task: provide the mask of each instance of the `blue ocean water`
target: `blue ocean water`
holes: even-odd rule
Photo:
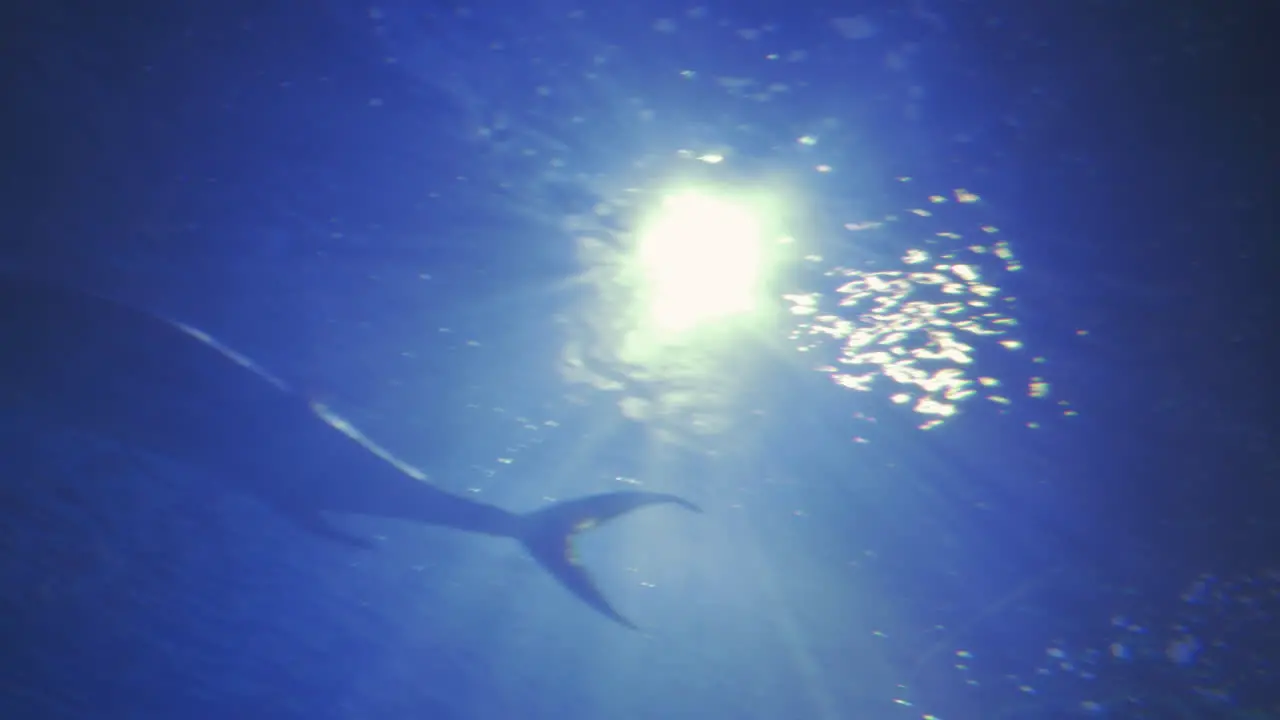
[[[1117,431],[1143,387],[1116,376],[1132,358],[1114,344],[1115,307],[1138,313],[1165,305],[1177,287],[1131,277],[1123,253],[1081,237],[1051,193],[1105,175],[1105,155],[1083,139],[1046,147],[1047,127],[1079,124],[1080,79],[1115,59],[1053,54],[1093,31],[1093,15],[924,2],[836,5],[519,2],[492,4],[333,1],[29,9],[22,83],[55,138],[26,186],[36,209],[5,266],[106,295],[206,330],[329,405],[445,490],[521,512],[575,496],[632,488],[683,495],[706,509],[702,516],[656,507],[582,534],[577,550],[606,593],[642,630],[627,631],[581,605],[512,542],[376,518],[341,518],[341,527],[376,542],[374,553],[327,542],[207,474],[96,436],[3,415],[3,718],[853,718],[1262,717],[1276,669],[1257,633],[1273,616],[1278,576],[1257,566],[1179,562],[1136,475],[1168,442]],[[721,196],[756,211],[767,253],[752,311],[671,331],[646,325],[645,222],[679,192]],[[697,268],[696,288],[720,296],[739,245]],[[720,228],[705,224],[682,241],[690,249]]]

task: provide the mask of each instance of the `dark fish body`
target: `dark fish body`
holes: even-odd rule
[[[243,492],[255,495],[303,528],[332,540],[368,548],[369,543],[327,524],[324,513],[358,514],[399,519],[520,540],[534,557],[576,596],[616,622],[635,627],[610,605],[572,554],[573,534],[646,505],[675,504],[697,511],[696,505],[674,495],[643,492],[608,493],[556,503],[534,513],[518,514],[433,487],[421,472],[397,460],[327,408],[304,397],[248,359],[199,330],[108,299],[7,274],[0,275],[0,402],[43,420],[75,427],[203,470]]]

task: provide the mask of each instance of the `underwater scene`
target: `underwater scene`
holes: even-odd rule
[[[1280,452],[1269,393],[1263,268],[1249,214],[1269,202],[1249,174],[1265,164],[1243,141],[1196,142],[1219,117],[1253,117],[1227,99],[1200,103],[1249,19],[1207,5],[1109,2],[628,3],[297,0],[99,4],[73,0],[5,9],[10,43],[9,240],[0,249],[0,633],[0,717],[17,720],[133,718],[995,720],[1078,718],[1280,718],[1280,538],[1274,525]]]

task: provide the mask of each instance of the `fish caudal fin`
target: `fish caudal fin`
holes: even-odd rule
[[[702,512],[698,506],[675,495],[646,492],[617,492],[580,498],[556,503],[548,507],[521,516],[521,541],[533,557],[556,578],[558,582],[591,607],[612,620],[628,628],[637,629],[635,625],[615,610],[597,587],[589,572],[579,561],[573,547],[574,538],[577,534],[617,517],[650,505],[674,504],[695,512]]]

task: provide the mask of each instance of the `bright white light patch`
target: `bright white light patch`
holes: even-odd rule
[[[672,331],[683,330],[708,320],[749,311],[754,308],[763,264],[760,220],[746,208],[728,201],[691,192],[666,198],[661,209],[640,237],[637,259],[644,273],[651,319],[660,329]]]

